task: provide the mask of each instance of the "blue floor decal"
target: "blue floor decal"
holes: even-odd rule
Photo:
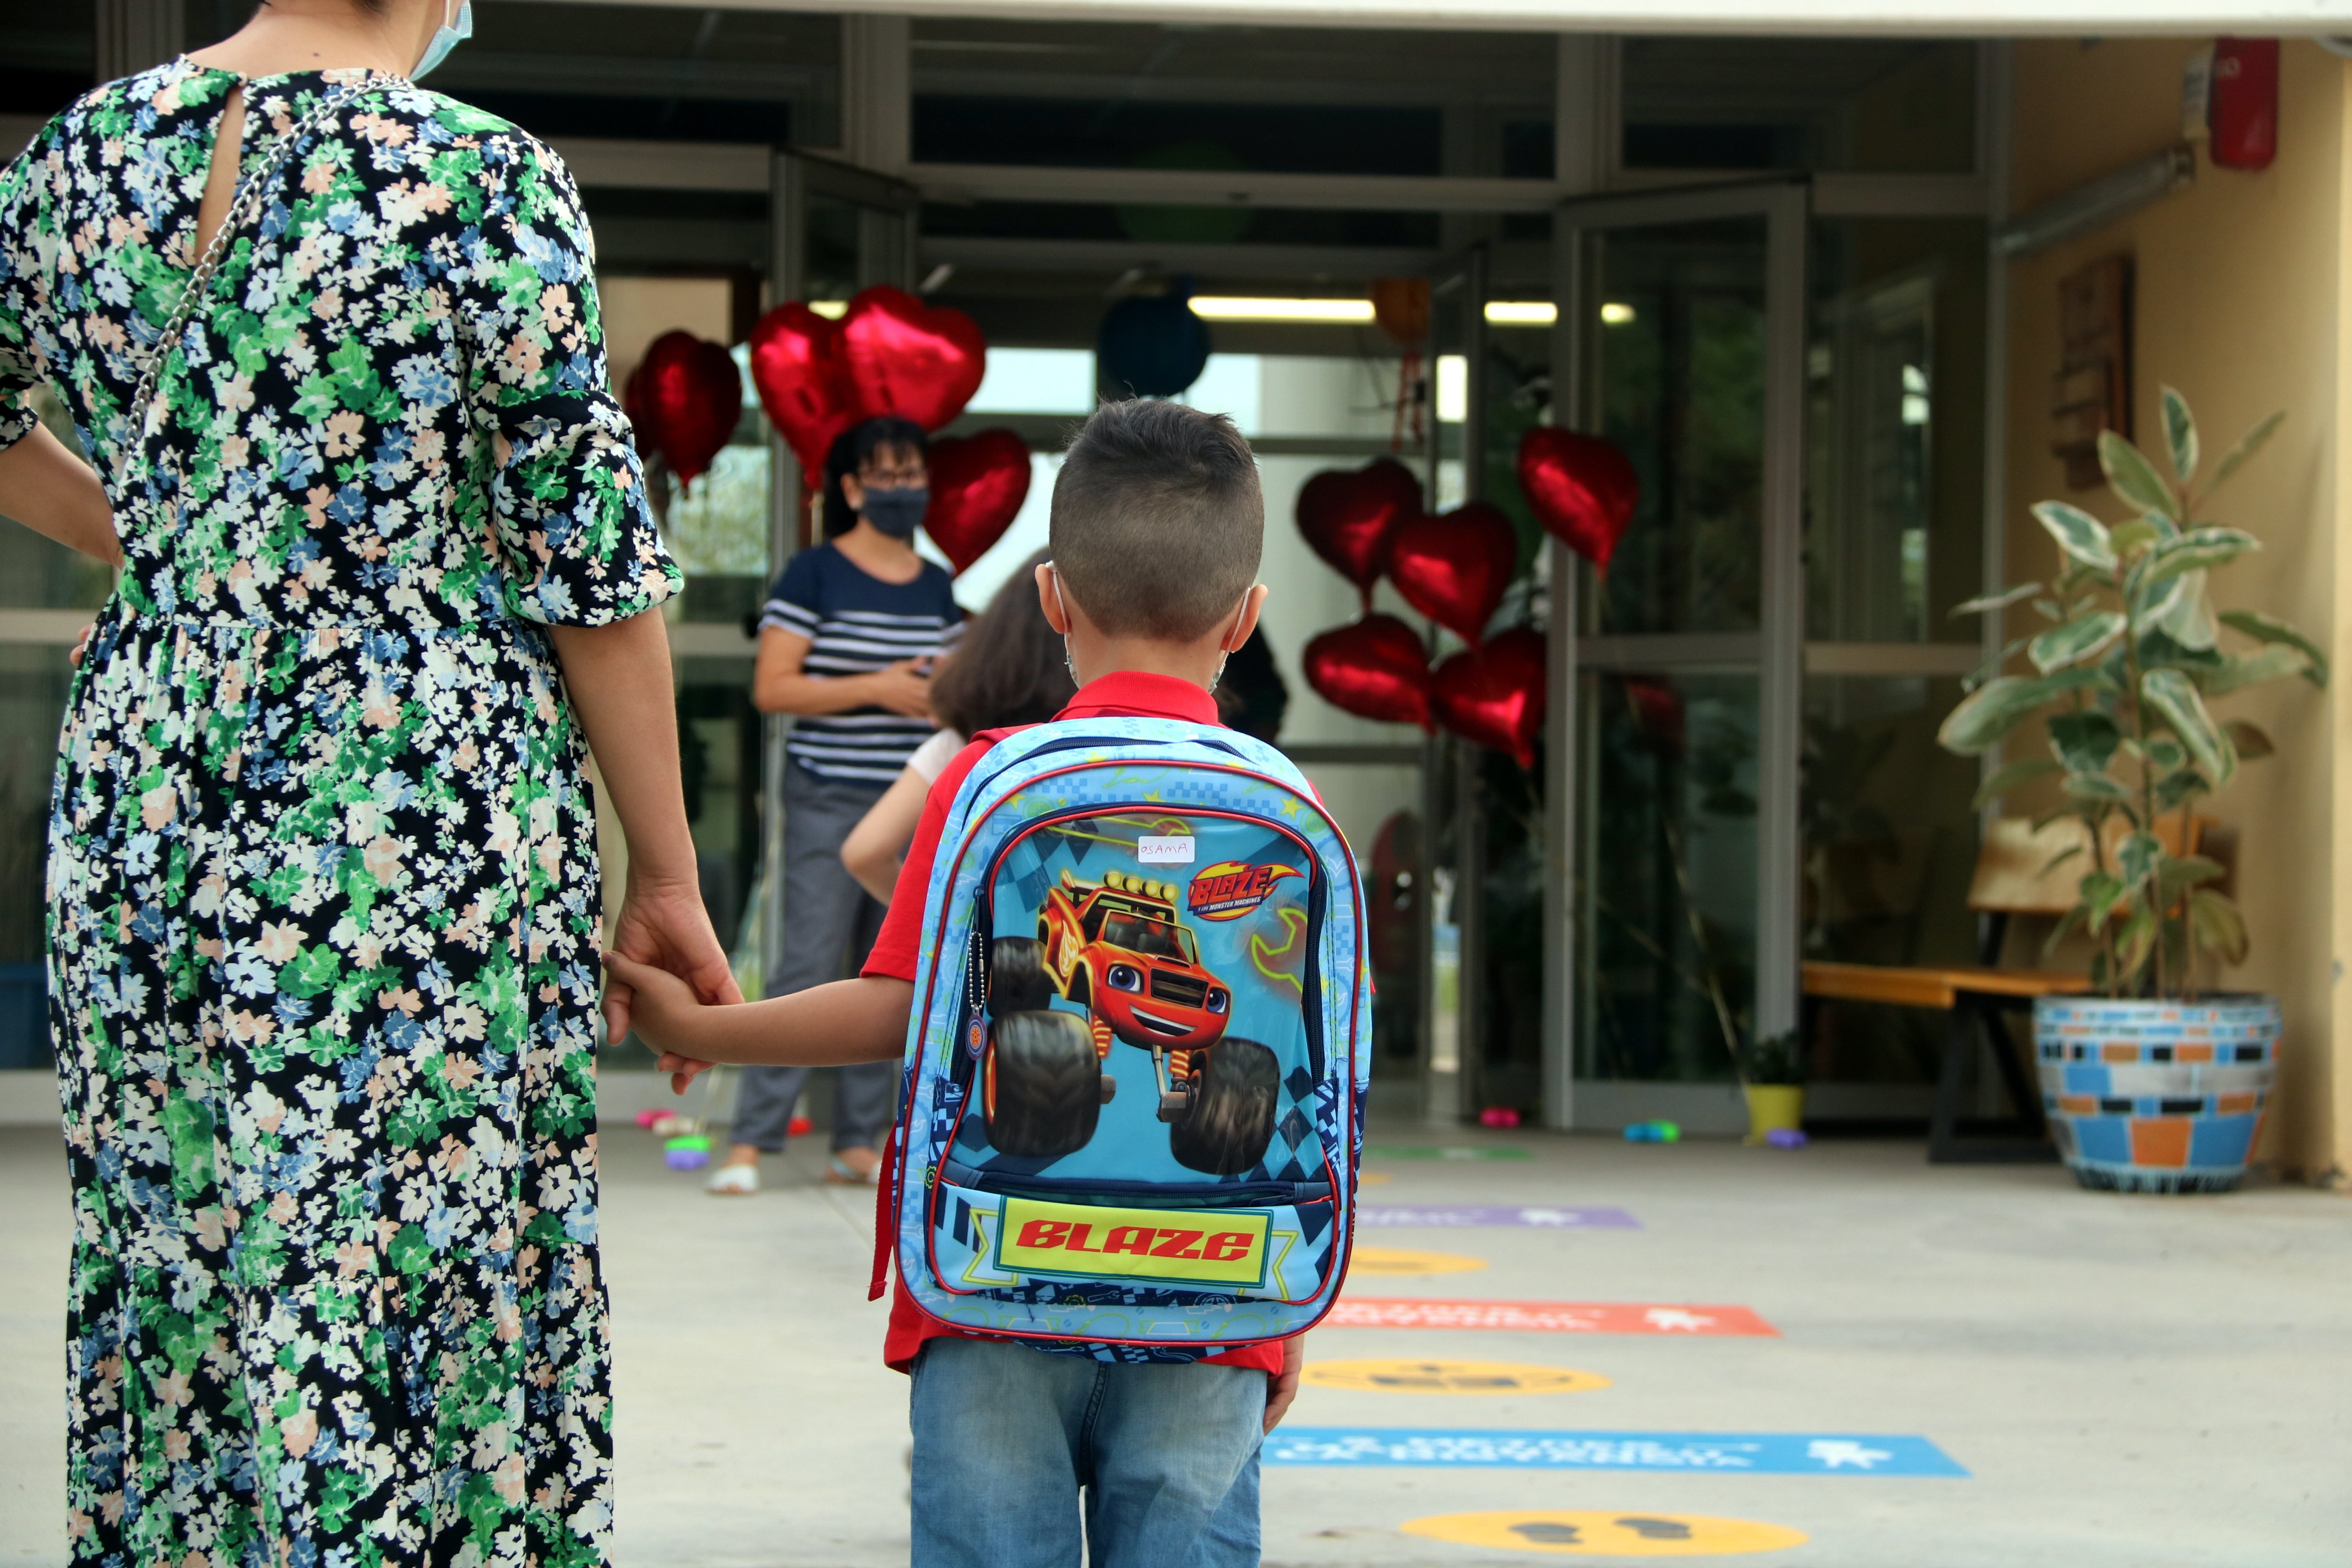
[[[1268,1464],[1334,1466],[1456,1466],[1543,1468],[1741,1471],[1771,1474],[1966,1478],[1969,1473],[1924,1436],[1852,1435],[1299,1427],[1285,1426],[1266,1438],[1262,1459]]]
[[[1360,1226],[1516,1226],[1559,1229],[1640,1228],[1638,1223],[1622,1208],[1571,1205],[1390,1205],[1364,1204],[1357,1210]]]

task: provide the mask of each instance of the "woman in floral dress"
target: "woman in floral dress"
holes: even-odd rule
[[[49,867],[52,1014],[72,1175],[68,1527],[74,1561],[133,1568],[372,1568],[380,1563],[593,1564],[604,1559],[611,1508],[608,1325],[597,1258],[594,1083],[600,910],[588,747],[630,841],[630,886],[612,939],[724,995],[726,965],[694,889],[660,604],[681,582],[652,529],[627,427],[608,393],[587,226],[562,163],[520,131],[407,80],[456,0],[284,0],[222,46],[96,89],[56,119],[0,180],[0,512],[124,568],[71,691],[53,803]],[[59,389],[94,459],[96,480],[21,405],[36,381]],[[157,344],[223,212],[232,232],[202,307]],[[262,182],[238,221],[232,182]]]

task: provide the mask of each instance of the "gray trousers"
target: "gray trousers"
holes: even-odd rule
[[[765,995],[782,995],[856,973],[871,951],[886,910],[850,877],[838,854],[848,833],[879,798],[886,786],[824,779],[794,763],[786,763],[784,782],[784,920],[780,964],[766,976]],[[832,1131],[832,1148],[877,1148],[895,1114],[899,1066],[887,1061],[838,1068]],[[811,1069],[802,1067],[751,1066],[742,1070],[730,1140],[772,1152],[784,1148],[790,1118]]]

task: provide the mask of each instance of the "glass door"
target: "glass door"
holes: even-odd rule
[[[1570,638],[1567,792],[1551,815],[1569,845],[1570,918],[1561,1012],[1572,1033],[1568,1059],[1550,1064],[1573,1124],[1609,1125],[1654,1116],[1707,1128],[1734,1116],[1733,1051],[1795,1026],[1798,997],[1798,806],[1803,606],[1801,507],[1805,193],[1798,184],[1571,202],[1558,219],[1564,365],[1561,422],[1614,441],[1641,475],[1641,505],[1605,574],[1580,566],[1553,625]]]

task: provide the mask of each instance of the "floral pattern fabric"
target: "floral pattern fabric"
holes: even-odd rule
[[[263,179],[272,146],[339,86],[366,84],[278,167],[191,322],[156,347],[188,278],[215,128],[237,78],[182,60],[95,90],[51,123],[0,178],[0,445],[29,430],[20,395],[38,380],[59,388],[113,500],[127,566],[76,680],[67,714],[50,830],[51,993],[76,1216],[69,1298],[68,1531],[75,1561],[122,1568],[372,1568],[382,1563],[585,1565],[603,1562],[611,1511],[608,1323],[597,1259],[593,1096],[599,877],[582,744],[542,625],[596,625],[646,611],[680,585],[653,529],[626,425],[607,390],[586,222],[561,163],[516,128],[391,76],[311,72],[249,79],[242,176]],[[160,352],[160,415],[129,406],[149,353]]]

